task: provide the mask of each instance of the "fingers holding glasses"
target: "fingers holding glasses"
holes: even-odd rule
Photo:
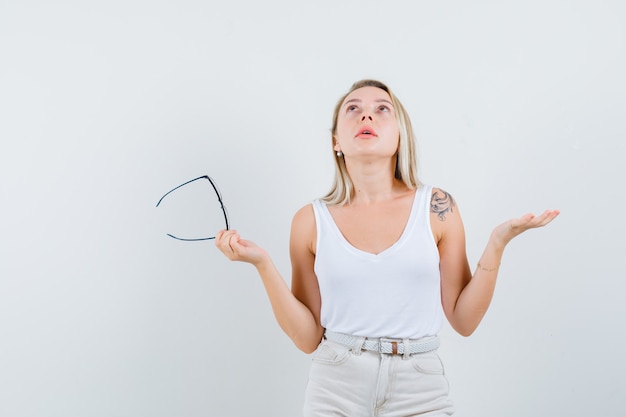
[[[218,249],[227,257],[232,260],[236,257],[235,253],[235,249],[232,242],[233,241],[236,243],[240,238],[236,230],[222,230],[218,232],[215,238],[215,244]]]
[[[238,232],[235,230],[221,230],[216,236],[215,243],[218,248],[226,257],[232,261],[236,261],[247,262],[255,265],[262,261],[267,255],[264,250],[252,242],[247,240],[242,239]]]

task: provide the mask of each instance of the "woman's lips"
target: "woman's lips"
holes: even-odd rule
[[[374,129],[368,126],[364,126],[357,132],[356,137],[373,137],[377,136],[377,135]]]

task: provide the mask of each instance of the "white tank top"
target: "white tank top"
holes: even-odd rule
[[[417,190],[408,221],[400,238],[389,248],[378,254],[373,254],[357,249],[346,240],[334,221],[325,203],[319,200],[313,202],[317,231],[317,245],[314,269],[318,279],[321,297],[321,325],[330,331],[368,337],[410,338],[414,339],[435,335],[440,331],[443,319],[440,284],[439,255],[430,224],[430,203],[432,186],[422,186]]]

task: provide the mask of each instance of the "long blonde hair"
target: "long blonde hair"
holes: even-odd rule
[[[374,87],[379,88],[389,94],[393,104],[399,128],[399,144],[396,159],[395,178],[401,180],[410,190],[420,187],[417,171],[417,153],[415,137],[409,117],[404,107],[398,99],[385,84],[379,81],[370,79],[364,79],[353,84],[347,93],[339,99],[334,109],[331,132],[331,146],[335,163],[335,177],[330,191],[321,199],[329,205],[344,205],[349,203],[354,191],[354,185],[348,173],[343,157],[335,156],[334,145],[334,138],[336,134],[339,111],[346,97],[354,91],[363,87]]]

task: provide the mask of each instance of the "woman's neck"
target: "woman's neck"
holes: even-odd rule
[[[368,164],[347,164],[346,167],[354,186],[354,194],[351,200],[351,205],[358,205],[362,204],[367,205],[382,201],[389,200],[408,190],[405,184],[401,181],[395,178],[395,160],[392,167],[389,163],[379,164],[372,163]]]

